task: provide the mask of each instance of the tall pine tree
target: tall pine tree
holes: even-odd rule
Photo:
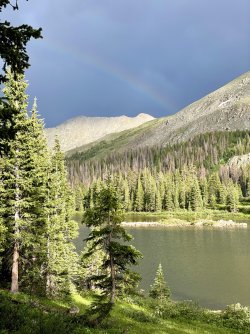
[[[74,205],[73,197],[70,190],[67,180],[67,175],[64,162],[64,157],[61,151],[58,139],[56,139],[54,149],[51,160],[51,169],[49,173],[47,195],[48,210],[47,217],[46,242],[47,257],[46,266],[46,294],[51,297],[69,293],[73,282],[74,276],[77,272],[77,255],[72,241],[77,235],[78,231],[78,227],[76,222],[72,220],[72,209]]]
[[[122,204],[115,188],[109,180],[106,186],[103,187],[99,194],[94,208],[86,210],[83,221],[87,226],[93,228],[87,240],[92,242],[92,246],[86,256],[90,256],[98,249],[104,251],[104,260],[102,264],[102,268],[106,274],[97,275],[95,278],[96,284],[102,291],[102,302],[99,306],[96,320],[102,320],[103,316],[107,315],[111,309],[119,292],[124,289],[124,284],[129,281],[126,277],[131,276],[129,266],[137,264],[138,259],[141,257],[141,253],[137,251],[134,247],[126,244],[122,244],[121,241],[128,241],[132,238],[121,225],[123,219],[123,215],[121,210]],[[133,276],[137,279],[139,277]]]
[[[44,207],[46,191],[48,160],[48,155],[46,151],[46,141],[43,132],[43,123],[37,119],[36,102],[34,105],[31,118],[27,112],[27,96],[25,92],[27,85],[22,75],[14,77],[10,70],[7,73],[7,80],[6,85],[3,91],[11,109],[16,111],[13,114],[13,126],[12,131],[14,135],[8,142],[8,148],[1,160],[1,207],[3,208],[0,213],[5,225],[6,235],[6,240],[5,247],[3,252],[4,258],[1,275],[6,282],[10,282],[12,293],[18,292],[20,283],[27,288],[37,287],[37,283],[31,277],[41,277],[41,275],[37,275],[42,266],[41,253],[42,236],[44,232],[46,223],[44,212]],[[34,268],[38,269],[36,274]]]

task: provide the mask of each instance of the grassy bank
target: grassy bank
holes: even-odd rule
[[[5,291],[0,290],[0,333],[3,334],[9,333],[38,334],[58,334],[108,333],[119,334],[123,333],[132,334],[140,333],[161,334],[165,333],[174,334],[199,334],[203,333],[210,334],[221,334],[250,333],[246,326],[237,325],[233,318],[235,329],[231,328],[233,322],[223,315],[215,313],[199,308],[197,305],[188,303],[168,303],[164,308],[160,308],[156,302],[148,298],[136,297],[118,301],[109,318],[103,322],[103,324],[97,328],[90,328],[86,326],[86,316],[84,315],[91,301],[91,295],[80,296],[76,294],[64,300],[53,301],[43,298],[32,297],[24,294],[12,295]],[[73,315],[68,312],[72,306],[77,306],[79,310],[78,314]]]
[[[177,219],[186,221],[190,222],[194,222],[200,219],[211,220],[230,220],[239,221],[250,220],[250,214],[241,211],[237,212],[228,212],[222,208],[215,210],[207,209],[200,211],[195,212],[186,210],[167,211],[161,212],[129,212],[125,214],[125,221],[143,221],[143,218],[146,222],[151,220],[154,221]],[[245,209],[248,213],[248,210],[246,210],[246,206],[244,206]]]

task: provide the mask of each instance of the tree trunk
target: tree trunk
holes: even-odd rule
[[[46,295],[49,296],[51,295],[51,281],[50,264],[50,239],[48,234],[47,239],[47,260],[46,277]],[[49,222],[49,219],[48,220]]]
[[[115,273],[115,269],[113,256],[111,252],[112,251],[109,251],[110,261],[110,265],[111,283],[111,290],[110,303],[113,304],[114,304],[116,291]],[[109,235],[109,246],[110,246],[112,239],[112,231]],[[109,227],[110,225],[110,213],[109,211],[108,221]]]
[[[18,278],[19,270],[19,246],[17,241],[16,240],[14,244],[13,257],[12,269],[11,286],[11,292],[14,293],[18,293],[19,291],[19,282]]]
[[[115,278],[115,269],[114,265],[113,258],[112,254],[110,254],[110,261],[111,277],[111,296],[110,300],[111,304],[114,304],[116,291]]]
[[[12,261],[12,266],[11,287],[11,292],[14,293],[18,293],[19,291],[19,240],[18,242],[19,234],[19,228],[20,211],[19,207],[20,203],[20,193],[19,186],[18,182],[20,177],[19,174],[19,167],[17,163],[14,168],[15,182],[15,208],[14,223],[15,221],[14,228],[14,245]],[[19,150],[18,148],[15,153],[18,154]]]

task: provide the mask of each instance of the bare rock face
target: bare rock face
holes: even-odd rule
[[[134,118],[124,116],[118,117],[85,117],[83,116],[72,119],[54,128],[46,129],[49,146],[53,146],[54,139],[57,134],[64,151],[69,151],[73,149],[82,147],[89,143],[93,143],[97,141],[112,133],[118,133],[124,130],[128,130],[126,140],[122,140],[116,147],[116,151],[130,149],[147,146],[163,146],[180,142],[184,142],[202,133],[218,131],[250,130],[250,71],[249,71],[210,94],[186,107],[174,115],[159,119],[149,123],[144,126],[143,124],[153,119],[151,115],[141,114]],[[131,133],[130,129],[141,126],[135,133]],[[119,136],[114,140],[119,141]]]
[[[45,129],[49,147],[53,147],[55,138],[57,136],[61,144],[62,150],[66,152],[70,150],[84,145],[95,141],[105,136],[105,135],[129,129],[134,128],[144,123],[154,119],[153,117],[147,114],[142,113],[134,117],[121,116],[119,117],[92,117],[80,116],[69,120],[54,128],[49,128]]]
[[[137,140],[138,144],[151,146],[152,145],[164,145],[188,140],[198,134],[215,131],[250,130],[250,71],[249,71],[222,87],[201,99],[193,103],[172,116],[164,118],[162,122],[158,124],[144,137],[142,142]]]
[[[250,154],[244,154],[246,155],[236,156],[232,157],[228,162],[227,165],[231,168],[237,168],[244,167],[248,165],[250,165]]]

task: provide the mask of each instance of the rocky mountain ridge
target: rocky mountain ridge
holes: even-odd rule
[[[250,129],[250,71],[249,71],[222,87],[199,100],[193,103],[174,115],[164,118],[162,122],[154,127],[146,136],[142,136],[143,140],[138,137],[136,146],[141,146],[164,145],[188,140],[198,134],[215,131],[222,131],[245,130]]]
[[[60,141],[62,150],[67,151],[95,141],[111,133],[115,133],[123,131],[129,129],[134,128],[149,121],[155,118],[149,115],[141,113],[135,117],[119,116],[121,117],[90,117],[82,116],[76,117],[65,122],[53,128],[48,128],[44,130],[46,134],[49,146],[53,148],[55,137],[58,137]]]
[[[63,151],[69,151],[69,155],[79,152],[84,152],[97,145],[102,147],[105,141],[105,154],[113,150],[117,151],[116,152],[139,147],[152,146],[164,146],[180,142],[184,142],[202,133],[220,131],[250,130],[250,71],[249,71],[220,88],[188,106],[177,113],[173,115],[159,119],[155,119],[151,116],[144,114],[140,114],[134,118],[124,116],[118,117],[97,117],[93,118],[83,117],[78,117],[62,124],[55,128],[46,129],[49,145],[52,146],[56,134],[60,138]]]
[[[173,115],[160,119],[156,119],[152,121],[135,128],[114,134],[110,134],[102,138],[97,141],[79,148],[75,150],[68,152],[68,156],[80,152],[85,152],[91,150],[102,154],[102,157],[112,151],[117,152],[140,147],[164,146],[180,142],[184,142],[193,138],[199,134],[210,132],[221,131],[250,130],[250,71],[249,71],[201,99],[195,102]]]

